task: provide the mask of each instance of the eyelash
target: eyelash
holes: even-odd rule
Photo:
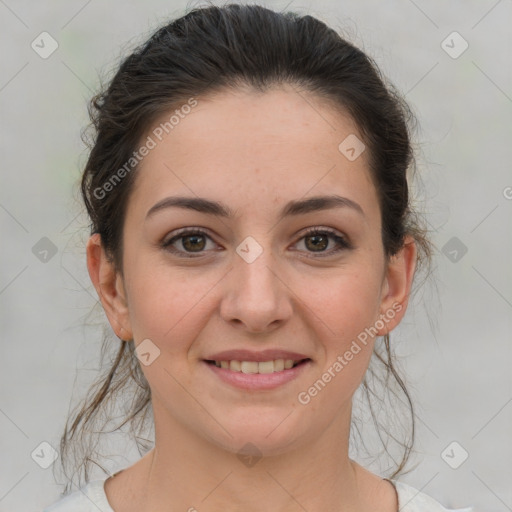
[[[353,247],[349,241],[344,237],[338,235],[336,231],[328,228],[315,228],[317,227],[308,229],[306,233],[303,234],[299,241],[307,237],[322,235],[327,235],[335,241],[337,245],[335,249],[328,252],[318,252],[316,256],[312,256],[313,258],[320,257],[327,257],[340,252],[340,251],[352,249]],[[167,251],[185,258],[196,258],[201,256],[202,252],[194,253],[187,253],[171,247],[174,242],[188,236],[197,235],[205,236],[211,240],[211,237],[202,228],[185,228],[169,240],[164,241],[161,245]],[[192,255],[183,256],[183,254],[198,254],[198,256]]]

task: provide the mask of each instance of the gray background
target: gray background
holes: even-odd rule
[[[421,123],[417,136],[422,184],[418,189],[419,206],[427,216],[436,247],[435,281],[418,293],[401,326],[392,334],[416,402],[419,431],[413,470],[402,479],[450,506],[474,505],[476,511],[512,511],[512,342],[512,288],[511,251],[512,216],[511,129],[512,97],[512,0],[426,1],[415,0],[319,1],[297,0],[293,2],[261,2],[278,9],[285,7],[317,16],[335,28],[345,30],[349,38],[373,56],[389,78],[407,97]],[[0,220],[2,232],[0,291],[1,322],[0,461],[0,511],[37,511],[58,498],[61,487],[55,483],[51,469],[42,469],[30,455],[44,440],[56,448],[72,396],[81,397],[97,368],[100,331],[82,326],[97,300],[86,273],[84,247],[88,232],[77,198],[77,179],[87,156],[79,132],[88,122],[85,102],[97,88],[99,74],[113,69],[119,56],[146,37],[164,17],[180,16],[188,3],[179,1],[147,0],[140,2],[84,0],[41,2],[0,0],[2,63],[0,74],[1,152]],[[42,31],[48,31],[60,46],[51,56],[43,60],[30,46]],[[470,44],[462,55],[452,58],[441,44],[455,30]],[[457,469],[452,469],[440,455],[453,440],[459,444],[449,454],[455,463],[466,449],[470,457]],[[50,239],[57,252],[45,254],[43,237]],[[452,53],[461,49],[461,41],[448,38]]]

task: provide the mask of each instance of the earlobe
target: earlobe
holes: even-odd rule
[[[382,289],[382,293],[380,313],[380,318],[384,320],[384,327],[380,329],[378,335],[382,336],[388,333],[398,325],[403,317],[406,311],[411,290],[414,273],[416,268],[417,252],[415,241],[411,236],[406,236],[403,247],[394,255],[390,257]]]
[[[127,340],[132,339],[132,332],[130,324],[125,290],[122,277],[116,270],[114,265],[107,256],[101,241],[101,236],[96,233],[89,238],[86,249],[87,255],[87,264],[89,275],[98,295],[111,326],[116,335],[123,340]]]

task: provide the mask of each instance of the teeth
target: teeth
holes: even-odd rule
[[[282,371],[285,367],[284,361],[283,359],[279,359],[274,361],[274,371]]]
[[[293,364],[294,364],[293,360],[284,360],[284,367],[285,369],[289,369],[292,368]]]
[[[253,361],[249,362],[247,361],[243,361],[239,364],[241,364],[241,369],[242,373],[247,373],[245,374],[254,373],[259,373],[259,363]]]
[[[265,362],[261,362],[257,363],[258,367],[258,372],[261,373],[270,373],[274,372],[274,362],[272,361],[269,361]]]
[[[260,374],[277,372],[292,368],[298,362],[291,359],[276,359],[278,360],[273,360],[261,362],[251,361],[238,361],[234,360],[228,361],[214,361],[215,366],[237,372],[241,372],[247,374],[251,374],[260,373]]]

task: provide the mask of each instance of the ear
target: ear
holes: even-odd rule
[[[381,321],[375,324],[384,324],[383,327],[378,329],[378,336],[383,336],[395,328],[401,321],[406,311],[416,266],[417,256],[417,249],[414,239],[410,236],[406,236],[403,247],[394,255],[390,257],[385,274],[382,289],[380,316]]]
[[[98,295],[111,326],[116,335],[121,339],[127,341],[133,339],[133,335],[130,323],[128,308],[123,280],[121,274],[115,269],[114,265],[107,256],[101,241],[100,234],[93,234],[89,239],[87,245],[87,264],[89,275]]]

